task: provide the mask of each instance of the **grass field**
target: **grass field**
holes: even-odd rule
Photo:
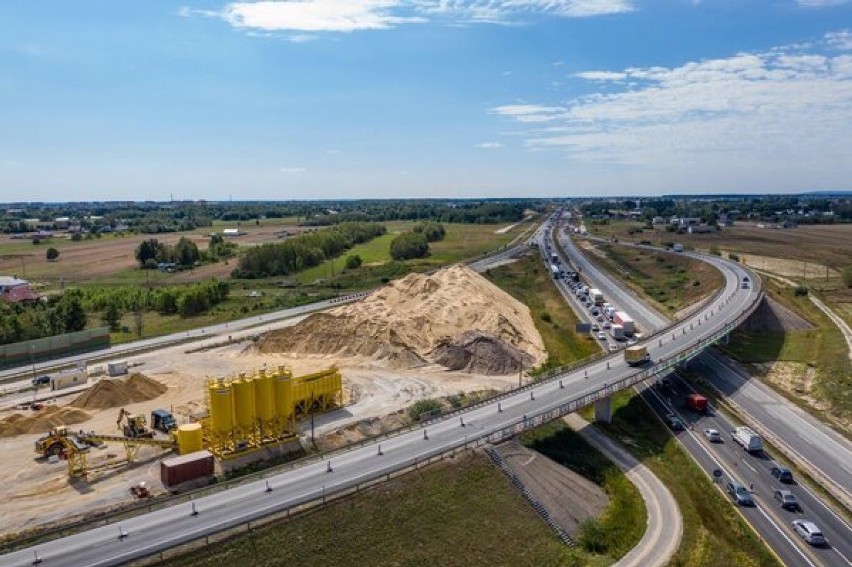
[[[614,408],[613,421],[611,425],[601,424],[602,428],[619,440],[668,487],[677,501],[683,518],[684,528],[682,543],[669,565],[673,567],[732,567],[779,566],[778,562],[765,545],[754,533],[723,494],[714,488],[710,480],[676,442],[665,427],[635,392],[629,390],[616,395],[613,400]]]
[[[324,262],[317,266],[298,273],[295,278],[302,284],[309,284],[320,279],[331,280],[336,275],[343,271],[346,257],[357,255],[361,257],[363,264],[370,265],[380,265],[391,261],[390,252],[390,243],[396,236],[390,233],[374,239],[366,243],[355,246],[337,259]]]
[[[600,348],[589,334],[577,334],[574,329],[579,320],[556,287],[551,276],[546,271],[536,255],[530,255],[516,262],[488,270],[485,274],[492,282],[529,307],[535,324],[542,336],[549,358],[542,369],[552,368],[568,364],[600,352]]]
[[[672,254],[654,252],[610,244],[595,244],[592,251],[584,248],[594,262],[628,285],[661,312],[673,315],[678,311],[695,303],[711,294],[723,284],[722,275],[717,269],[703,262]],[[592,243],[580,241],[581,247]]]
[[[806,297],[794,295],[792,288],[780,284],[770,278],[764,278],[764,288],[768,296],[818,326],[814,329],[784,332],[753,332],[735,331],[729,344],[722,348],[739,361],[750,364],[758,376],[763,375],[767,382],[794,402],[832,423],[848,435],[852,432],[852,367],[848,355],[848,347],[839,329]],[[800,363],[803,376],[811,366],[815,372],[812,386],[805,391],[791,390],[790,386],[797,388],[802,386],[782,384],[767,375],[765,368],[754,365],[774,361],[782,361]]]
[[[644,534],[647,514],[644,503],[638,490],[617,467],[560,419],[520,435],[522,443],[603,487],[609,499],[609,505],[600,518],[585,525],[578,539],[581,548],[588,553],[601,556],[599,559],[609,562],[621,558],[638,543]]]
[[[606,225],[587,224],[590,234],[609,238],[613,236],[620,240],[631,241],[647,240],[655,244],[678,242],[697,249],[707,250],[715,246],[721,250],[789,260],[829,266],[834,271],[850,265],[849,246],[852,246],[852,224],[820,225],[802,225],[793,229],[758,228],[753,223],[739,222],[732,227],[724,228],[716,233],[698,234],[679,234],[666,232],[663,226],[642,230],[644,224],[630,221],[610,220]],[[824,270],[815,270],[812,274],[814,279],[824,278]],[[631,235],[630,230],[640,230]],[[838,244],[846,242],[846,246]]]
[[[495,467],[482,454],[471,454],[431,466],[292,519],[255,530],[252,534],[209,546],[197,552],[163,563],[170,567],[209,567],[227,565],[326,567],[340,565],[365,566],[455,566],[486,565],[498,567],[591,565],[559,541]]]

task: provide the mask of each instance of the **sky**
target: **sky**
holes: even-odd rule
[[[223,0],[29,0],[0,3],[0,201],[87,201],[91,200],[444,198],[719,193],[786,193],[819,190],[852,190],[852,0],[277,0],[228,2]]]

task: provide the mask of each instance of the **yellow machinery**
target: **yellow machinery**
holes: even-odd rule
[[[296,417],[316,411],[325,411],[342,403],[342,379],[338,368],[332,368],[306,376],[294,377],[289,369],[280,365],[275,371],[263,369],[251,376],[240,374],[236,379],[229,381],[222,378],[208,382],[206,389],[209,410],[209,418],[206,423],[205,435],[209,450],[220,457],[235,452],[291,438],[296,434]]]
[[[88,471],[87,457],[90,447],[106,443],[123,443],[128,460],[132,463],[141,445],[160,447],[164,449],[171,449],[180,448],[177,436],[173,435],[168,439],[155,439],[151,437],[130,437],[119,435],[100,434],[92,432],[72,432],[66,425],[54,429],[35,442],[35,452],[41,456],[47,457],[64,455],[68,462],[69,476],[84,476]],[[198,433],[200,438],[200,425],[196,424],[198,428]]]
[[[117,429],[122,432],[125,437],[130,437],[134,438],[143,437],[154,437],[154,432],[147,428],[147,421],[144,414],[131,414],[121,407],[116,421]]]

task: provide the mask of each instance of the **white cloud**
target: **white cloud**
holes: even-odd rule
[[[234,27],[247,30],[311,32],[350,32],[360,30],[388,29],[404,24],[424,23],[433,20],[452,25],[475,23],[514,24],[520,18],[535,16],[572,17],[588,17],[633,11],[631,0],[245,0],[229,3],[220,12],[184,7],[179,9],[179,15],[186,17],[198,16],[222,18]],[[289,41],[298,41],[303,35],[293,35]]]
[[[796,0],[799,5],[805,7],[826,7],[837,6],[845,4],[851,0]]]
[[[283,167],[279,169],[282,173],[289,174],[297,174],[306,172],[306,168],[302,167]]]
[[[589,80],[600,81],[619,81],[624,79],[627,77],[627,73],[612,72],[606,71],[588,71],[575,74],[577,77]]]
[[[499,149],[504,147],[504,144],[498,142],[490,141],[488,142],[483,142],[476,145],[477,148],[484,149]]]
[[[709,186],[724,177],[730,184],[758,183],[762,179],[799,179],[814,186],[827,176],[842,186],[852,175],[852,139],[847,132],[852,131],[852,53],[835,53],[841,36],[834,35],[813,43],[806,53],[801,46],[777,48],[764,53],[741,53],[725,58],[688,62],[676,67],[647,67],[580,73],[579,78],[595,81],[623,76],[624,83],[608,83],[605,90],[556,104],[507,105],[491,109],[492,113],[507,117],[521,124],[526,146],[533,151],[563,151],[572,161],[625,167],[630,171],[662,170],[673,180],[701,180]],[[548,128],[528,128],[532,121],[548,122]]]
[[[225,7],[221,15],[231,25],[240,28],[250,28],[271,31],[279,31],[283,30],[313,32],[325,31],[346,32],[370,29],[386,29],[398,24],[423,22],[423,18],[395,16],[391,9],[402,5],[398,0],[263,0],[252,2],[234,2]]]
[[[841,31],[836,31],[825,34],[825,39],[829,46],[839,50],[852,50],[852,33],[848,30],[839,30]]]

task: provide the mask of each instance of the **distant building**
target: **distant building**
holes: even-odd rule
[[[692,234],[709,233],[714,232],[717,230],[715,227],[708,225],[692,225],[688,227],[688,233]]]
[[[31,289],[28,281],[19,279],[14,277],[4,276],[0,276],[0,300],[10,303],[18,303],[30,301],[38,301],[40,297]]]
[[[226,237],[235,237],[240,236],[246,233],[236,228],[227,228],[222,230],[222,235]]]
[[[665,219],[664,218],[659,216],[655,216],[652,220],[652,224],[655,225],[660,225],[665,223]]]
[[[70,225],[71,219],[68,217],[56,217],[54,220],[54,224],[57,229],[67,229]]]

